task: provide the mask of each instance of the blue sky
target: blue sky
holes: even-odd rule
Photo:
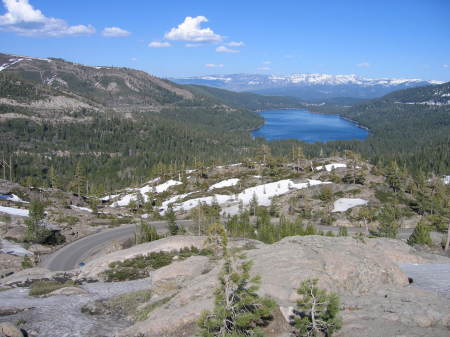
[[[371,77],[400,77],[450,81],[450,0],[368,1],[332,1],[280,0],[276,1],[230,0],[225,1],[133,0],[126,1],[82,0],[73,1],[37,0],[0,0],[0,52],[40,57],[59,57],[82,64],[123,66],[141,69],[158,76],[175,77],[210,74],[237,73],[273,73],[278,74],[307,73],[355,74]]]

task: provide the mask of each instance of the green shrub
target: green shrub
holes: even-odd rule
[[[24,256],[24,257],[21,263],[22,268],[27,269],[27,268],[31,268],[33,267],[33,263],[29,257],[28,256]]]
[[[36,281],[32,283],[29,294],[31,296],[40,296],[48,294],[58,289],[66,287],[72,287],[77,285],[72,281],[59,282],[57,281],[41,280],[43,281]]]

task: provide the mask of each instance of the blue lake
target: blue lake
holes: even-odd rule
[[[343,119],[336,115],[328,115],[312,113],[305,110],[300,110],[289,109],[285,110],[268,110],[260,113],[265,120],[264,126],[253,132],[253,136],[262,137],[268,140],[272,140],[292,138],[310,143],[321,142],[336,140],[366,139],[368,135],[368,131],[359,127],[355,124],[349,121]]]

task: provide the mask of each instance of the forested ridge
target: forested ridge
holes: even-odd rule
[[[0,72],[0,158],[12,163],[12,178],[27,185],[52,186],[70,189],[74,179],[81,174],[91,192],[101,192],[141,182],[159,173],[215,164],[237,162],[255,157],[262,144],[268,145],[275,156],[290,156],[293,145],[301,145],[308,157],[328,156],[336,152],[352,150],[381,165],[386,165],[393,161],[415,172],[446,174],[450,173],[450,106],[448,102],[449,84],[408,89],[349,107],[338,105],[309,105],[297,98],[264,96],[193,85],[179,85],[128,68],[89,67],[78,65],[58,59],[25,59]],[[268,142],[262,139],[253,139],[249,131],[260,126],[263,119],[254,111],[275,108],[303,108],[322,113],[337,113],[370,129],[370,135],[366,141],[336,141],[325,143],[305,144],[295,140],[287,140]]]
[[[368,101],[349,107],[322,106],[316,107],[310,107],[310,110],[322,113],[337,113],[343,117],[354,121],[370,130],[369,137],[363,141],[335,141],[324,143],[304,144],[305,152],[311,156],[327,155],[348,149],[360,153],[365,157],[376,163],[384,165],[394,161],[415,173],[421,172],[439,174],[450,174],[450,82],[441,85],[413,88],[392,93],[380,98]],[[279,141],[272,145],[278,153],[289,153],[290,141]]]

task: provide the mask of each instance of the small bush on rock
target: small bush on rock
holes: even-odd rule
[[[307,337],[332,336],[334,332],[340,329],[342,325],[341,319],[337,316],[339,312],[339,297],[334,293],[329,294],[324,290],[317,287],[318,279],[309,279],[304,281],[296,292],[303,297],[297,301],[297,307],[294,311],[291,323],[295,328],[294,335],[298,337]]]
[[[203,311],[198,322],[200,329],[199,337],[232,337],[249,336],[260,337],[264,335],[261,327],[266,326],[272,318],[272,312],[275,306],[275,302],[267,297],[260,297],[257,293],[260,281],[259,277],[250,277],[251,261],[241,261],[239,257],[230,253],[227,247],[228,238],[224,229],[220,231],[222,234],[222,239],[219,245],[222,249],[224,261],[224,265],[221,273],[219,277],[219,286],[215,293],[215,307],[213,311]]]

